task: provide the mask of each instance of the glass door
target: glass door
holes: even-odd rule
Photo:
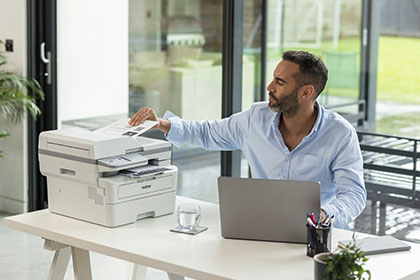
[[[38,136],[41,131],[55,129],[57,128],[57,55],[56,8],[56,1],[41,1],[32,0],[27,1],[28,19],[27,39],[28,51],[28,76],[38,81],[45,94],[45,100],[37,100],[37,104],[42,113],[36,120],[28,118],[28,210],[31,211],[43,209],[47,207],[47,190],[45,177],[41,175],[39,171],[38,152]]]
[[[128,101],[129,115],[146,106],[153,108],[160,117],[168,110],[184,119],[195,120],[215,120],[221,118],[222,100],[222,47],[223,1],[174,0],[168,1],[129,0],[129,66],[129,96]],[[179,148],[173,147],[173,164],[179,168],[178,194],[203,200],[212,201],[217,201],[217,178],[220,174],[220,152],[212,152],[185,145]],[[161,134],[153,132],[149,136],[161,138]]]

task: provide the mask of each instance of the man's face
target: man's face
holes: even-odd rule
[[[293,75],[299,71],[299,65],[288,61],[282,60],[278,65],[275,70],[273,74],[274,77],[273,80],[266,88],[269,93],[269,108],[274,112],[279,112],[283,113],[286,117],[292,117],[296,115],[299,109],[299,102],[298,95],[300,87],[297,83],[296,79]]]
[[[295,88],[292,92],[287,95],[283,96],[279,98],[275,97],[272,93],[269,93],[270,96],[269,101],[269,107],[271,111],[276,112],[280,112],[284,114],[285,116],[289,117],[293,117],[297,114],[299,109],[298,94],[300,87],[295,87]]]

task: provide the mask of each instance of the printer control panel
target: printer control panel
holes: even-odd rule
[[[127,165],[136,164],[147,163],[148,159],[142,155],[138,153],[133,153],[129,154],[126,154],[126,155],[107,158],[98,160],[98,164],[99,163],[106,166],[113,167],[119,167]]]

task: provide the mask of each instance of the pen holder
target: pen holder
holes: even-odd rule
[[[331,246],[331,227],[324,227],[316,228],[312,226],[307,225],[307,256],[312,257],[317,254],[320,253],[326,252],[330,252]]]

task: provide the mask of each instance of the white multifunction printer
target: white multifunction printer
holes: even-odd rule
[[[48,199],[48,205],[51,212],[109,227],[114,227],[135,222],[136,220],[148,217],[156,217],[174,212],[177,186],[177,167],[171,164],[171,144],[166,141],[143,137],[116,136],[111,134],[94,132],[79,128],[69,128],[71,129],[55,130],[42,132],[39,137],[39,160],[41,173],[47,177]]]

